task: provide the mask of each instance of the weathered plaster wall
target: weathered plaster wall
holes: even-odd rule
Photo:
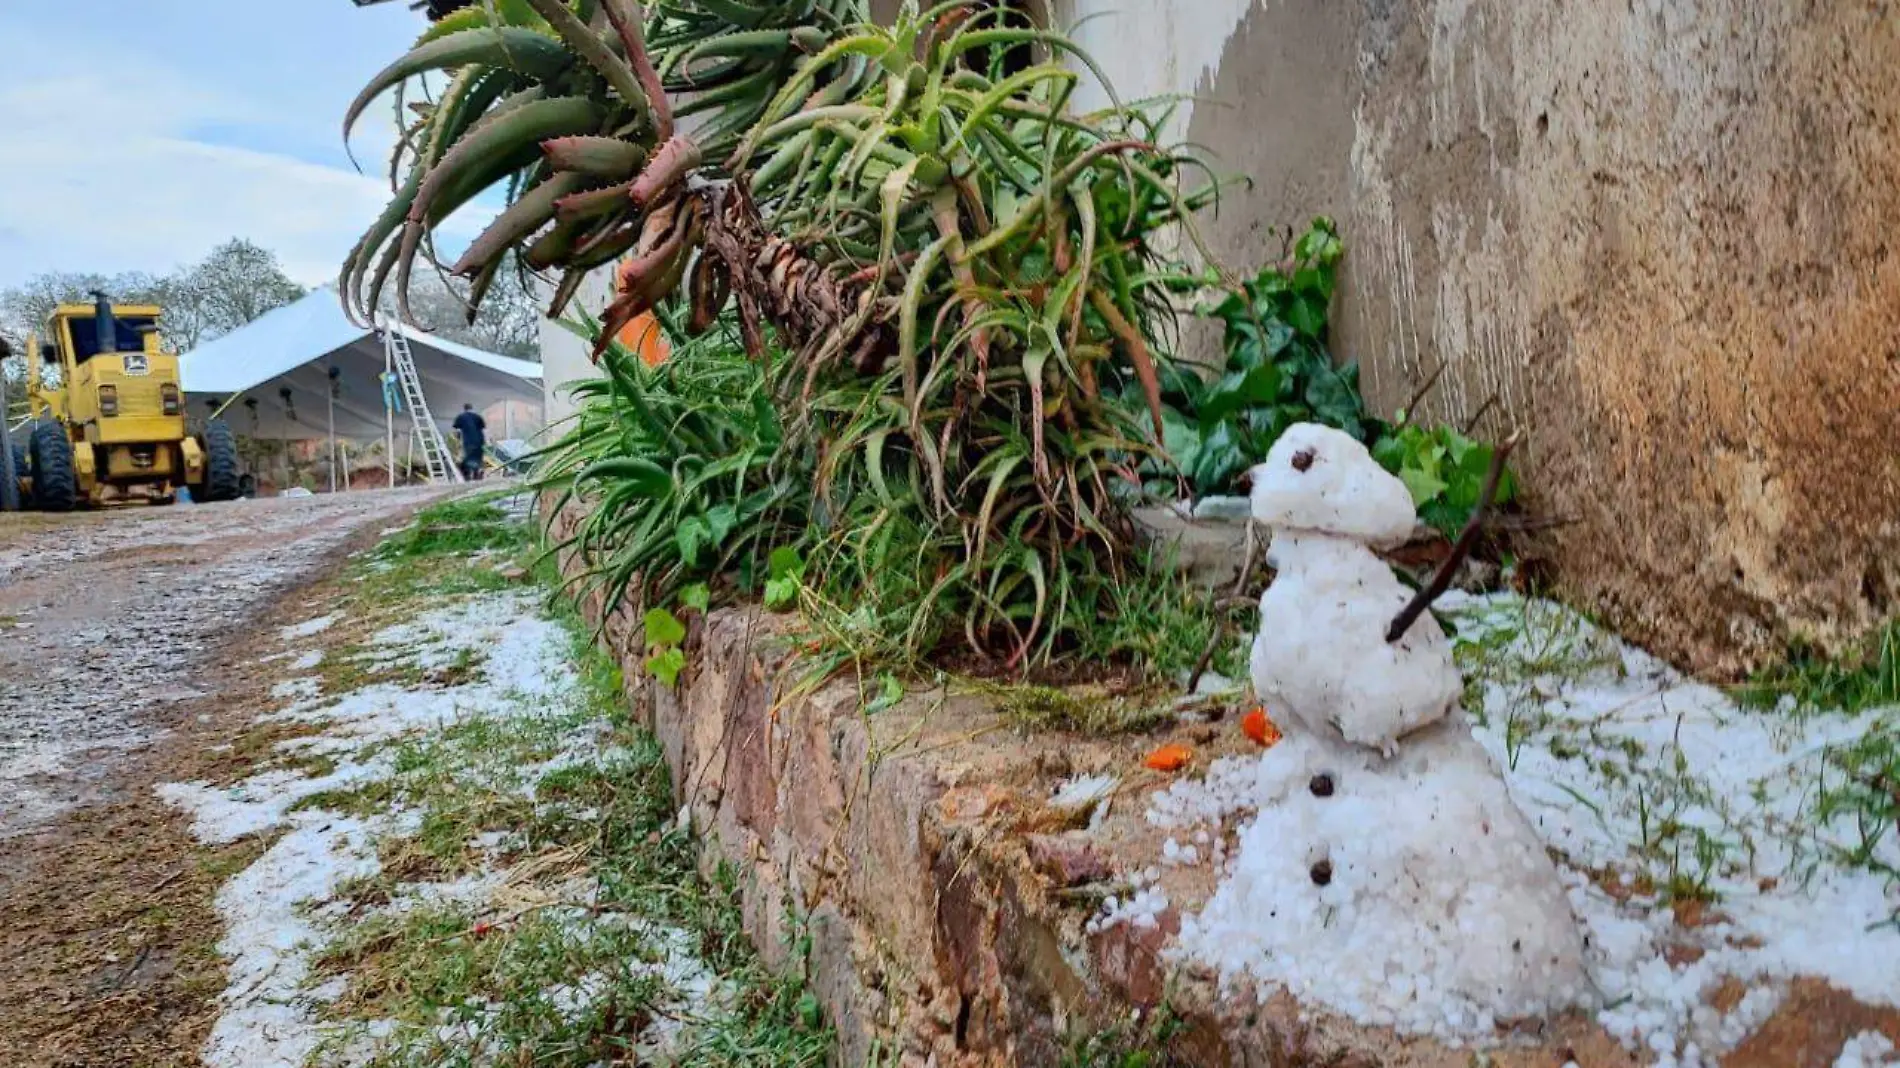
[[[546,424],[558,432],[558,424],[573,413],[574,407],[569,390],[573,383],[598,376],[600,372],[590,360],[586,343],[556,322],[544,319],[541,324],[540,335],[544,382],[544,404]],[[572,308],[585,310],[596,315],[609,303],[612,271],[603,269],[585,280],[575,298]]]
[[[1128,97],[1192,91],[1177,129],[1255,183],[1208,230],[1217,254],[1237,267],[1278,256],[1284,230],[1322,212],[1338,218],[1350,249],[1336,333],[1378,407],[1397,407],[1442,360],[1449,369],[1425,407],[1430,417],[1462,422],[1496,394],[1482,431],[1527,430],[1521,461],[1539,513],[1572,520],[1543,541],[1565,591],[1664,652],[1703,668],[1732,671],[1801,635],[1839,644],[1900,610],[1900,261],[1900,8],[1889,2],[1772,0],[1634,0],[1626,4],[1506,0],[1057,0],[1057,22],[1092,16],[1076,32]]]

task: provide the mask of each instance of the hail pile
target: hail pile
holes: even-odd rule
[[[1286,740],[1262,755],[1243,789],[1256,817],[1242,828],[1230,872],[1200,915],[1185,921],[1179,951],[1234,982],[1253,979],[1366,1022],[1453,1039],[1482,1036],[1515,1019],[1537,1017],[1591,1000],[1581,933],[1555,869],[1458,707],[1462,688],[1449,641],[1434,618],[1423,614],[1398,641],[1387,642],[1386,630],[1412,595],[1373,551],[1409,538],[1416,516],[1408,490],[1349,435],[1317,425],[1289,429],[1252,475],[1252,515],[1273,533],[1269,559],[1279,574],[1263,597],[1250,668],[1257,694],[1286,726]]]

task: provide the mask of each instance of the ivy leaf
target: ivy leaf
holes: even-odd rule
[[[647,642],[651,646],[677,646],[686,636],[686,629],[683,623],[670,612],[663,608],[656,608],[648,611],[644,617],[644,625]]]
[[[1292,344],[1296,336],[1295,330],[1279,317],[1267,321],[1265,348],[1269,356],[1277,357]]]
[[[802,577],[804,563],[795,547],[781,546],[771,552],[768,559],[768,573],[770,579],[781,579],[789,577]]]
[[[1314,298],[1322,303],[1328,301],[1332,294],[1331,272],[1315,267],[1303,267],[1295,272],[1292,283],[1295,290],[1306,296]]]
[[[1357,438],[1361,436],[1360,424],[1363,408],[1360,396],[1348,380],[1331,368],[1327,368],[1309,382],[1305,398],[1319,422],[1347,432]]]
[[[1411,493],[1415,506],[1422,506],[1436,498],[1448,488],[1448,484],[1435,474],[1416,467],[1407,467],[1399,471],[1398,476]]]
[[[1287,309],[1286,320],[1294,329],[1307,336],[1316,340],[1322,338],[1326,325],[1326,305],[1315,296],[1303,295],[1294,300]]]
[[[1239,444],[1236,426],[1230,422],[1221,422],[1203,437],[1191,473],[1191,479],[1201,493],[1218,493],[1231,489],[1235,477],[1248,465],[1249,455]]]
[[[1204,430],[1240,410],[1271,403],[1278,398],[1281,380],[1279,369],[1270,363],[1264,363],[1248,371],[1228,373],[1213,386],[1202,399],[1200,422]]]
[[[1343,254],[1343,244],[1338,237],[1336,225],[1330,217],[1320,216],[1314,219],[1308,231],[1295,244],[1295,257],[1302,261],[1310,261],[1329,266],[1337,262]]]
[[[1460,510],[1441,499],[1427,503],[1419,509],[1419,517],[1424,522],[1450,537],[1455,536],[1469,518],[1469,509]]]
[[[767,580],[764,595],[764,603],[767,608],[774,611],[783,611],[796,604],[801,581],[795,576],[789,576]]]
[[[685,665],[685,653],[677,647],[672,647],[647,659],[645,666],[654,677],[669,689],[675,688]]]
[[[710,602],[710,589],[705,583],[695,583],[680,589],[679,600],[682,607],[696,610],[703,614],[709,610]]]
[[[1405,449],[1403,441],[1398,435],[1387,435],[1376,440],[1370,450],[1373,457],[1387,471],[1396,475],[1404,467]]]
[[[1173,408],[1166,408],[1163,413],[1164,445],[1169,455],[1183,471],[1191,471],[1195,465],[1201,445],[1201,435],[1197,427],[1189,422],[1179,411]]]
[[[1448,428],[1441,428],[1439,438],[1455,466],[1468,470],[1475,466],[1479,474],[1483,474],[1488,469],[1491,453],[1490,447],[1474,441]]]

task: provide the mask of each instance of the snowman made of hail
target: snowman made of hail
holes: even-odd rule
[[[1352,437],[1330,428],[1303,423],[1289,429],[1250,474],[1252,516],[1272,532],[1269,559],[1278,576],[1262,597],[1260,629],[1251,654],[1252,683],[1265,707],[1286,726],[1286,739],[1260,756],[1251,799],[1257,815],[1241,829],[1234,865],[1202,913],[1184,926],[1181,948],[1230,980],[1250,976],[1364,1022],[1453,1040],[1484,1039],[1500,1024],[1539,1017],[1590,1001],[1582,936],[1554,866],[1459,709],[1462,685],[1446,634],[1427,612],[1395,643],[1385,633],[1412,595],[1373,550],[1406,541],[1417,519],[1409,491]]]

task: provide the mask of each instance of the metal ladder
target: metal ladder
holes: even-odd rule
[[[383,331],[387,369],[395,375],[400,387],[403,401],[408,407],[413,423],[411,450],[420,447],[431,482],[461,483],[465,480],[446,440],[429,409],[406,336],[392,324],[384,324]]]

